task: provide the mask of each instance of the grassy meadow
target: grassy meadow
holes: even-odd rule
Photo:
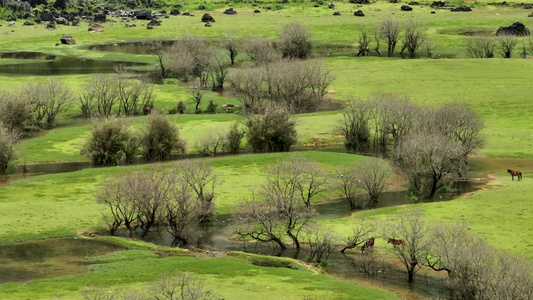
[[[530,79],[533,60],[519,58],[519,43],[512,58],[473,59],[466,56],[465,33],[479,30],[493,33],[501,26],[508,26],[518,20],[533,29],[533,18],[526,17],[532,10],[490,5],[488,0],[467,2],[474,10],[467,13],[438,10],[432,15],[430,6],[416,5],[411,12],[400,11],[401,3],[376,2],[362,7],[349,3],[335,3],[335,8],[313,7],[316,2],[286,3],[280,11],[275,9],[276,3],[262,3],[260,8],[241,2],[232,4],[238,15],[223,15],[227,5],[210,1],[185,2],[183,10],[194,12],[194,17],[179,16],[162,19],[162,26],[147,31],[145,21],[135,21],[138,27],[126,28],[122,22],[104,24],[104,33],[87,33],[88,24],[83,21],[79,27],[60,26],[54,31],[45,30],[44,25],[24,26],[19,20],[13,28],[0,20],[0,52],[24,51],[102,60],[139,62],[147,64],[138,69],[156,70],[154,56],[92,51],[86,48],[91,45],[138,41],[175,40],[186,34],[203,36],[218,42],[227,32],[234,32],[242,43],[254,35],[275,40],[285,24],[299,22],[311,31],[316,49],[355,52],[360,25],[370,30],[384,18],[392,16],[403,21],[413,18],[424,23],[427,35],[435,41],[434,54],[440,54],[443,59],[367,57],[328,55],[321,57],[336,79],[328,88],[335,91],[326,96],[336,103],[342,103],[351,98],[366,98],[377,92],[397,93],[407,97],[420,106],[436,106],[457,101],[470,105],[485,122],[484,136],[487,143],[476,153],[484,157],[523,159],[524,182],[512,181],[502,168],[484,190],[465,195],[453,201],[413,204],[424,212],[428,222],[443,223],[467,222],[471,232],[487,241],[493,247],[533,261],[533,245],[530,241],[533,228],[530,221],[533,216],[529,184],[533,154],[533,106],[531,102]],[[0,299],[80,299],[80,292],[86,284],[116,290],[140,289],[156,280],[161,273],[188,271],[206,278],[208,286],[226,299],[355,299],[391,299],[396,296],[380,289],[368,288],[309,270],[290,260],[291,267],[262,267],[254,264],[254,260],[269,259],[236,253],[227,256],[207,259],[185,256],[156,257],[162,249],[140,248],[127,241],[121,240],[129,250],[93,259],[88,273],[45,280],[35,280],[26,284],[12,283],[0,285]],[[150,164],[104,168],[92,168],[74,172],[30,177],[0,188],[0,243],[74,236],[87,231],[105,235],[105,226],[94,194],[104,180],[118,175],[150,168]],[[16,146],[20,154],[17,163],[55,163],[89,161],[78,152],[91,129],[91,122],[81,118],[77,102],[58,118],[57,127],[26,139]],[[271,154],[249,154],[208,158],[221,182],[216,191],[215,210],[217,214],[232,213],[240,200],[251,196],[251,191],[264,183],[264,170],[288,153]],[[343,140],[336,130],[343,111],[335,110],[296,115],[299,148],[326,145],[340,148]],[[210,133],[223,132],[242,117],[234,113],[220,112],[216,114],[194,114],[170,115],[170,119],[180,127],[180,137],[187,140],[188,153],[195,153],[195,144]],[[165,112],[181,101],[187,104],[187,110],[193,111],[191,91],[187,85],[169,80],[165,85],[153,85],[156,95],[155,108]],[[354,222],[366,219],[383,219],[395,215],[407,206],[358,211],[344,218],[316,220],[333,229],[341,236],[349,236]],[[368,157],[338,152],[303,151],[299,154],[318,162],[334,177],[338,168],[364,160]],[[30,75],[0,75],[0,91],[17,92],[26,84],[41,82],[45,77]],[[239,101],[226,90],[223,94],[207,91],[201,106],[205,109],[210,99],[219,106],[229,103],[239,105]],[[81,91],[92,75],[57,76],[76,93]],[[216,21],[210,29],[199,20],[204,12],[196,9],[202,3]],[[75,46],[55,45],[63,34],[73,35],[77,42]],[[144,125],[146,116],[130,118],[131,125],[137,129]],[[0,65],[25,63],[23,59],[0,59]],[[329,191],[319,202],[338,197],[335,192]],[[361,8],[366,15],[362,18],[353,17],[353,12]],[[240,53],[238,66],[246,65],[246,56]],[[377,239],[376,248],[385,247],[385,240]],[[332,17],[334,11],[340,12],[342,16]],[[161,165],[172,166],[176,162],[166,162]],[[257,8],[261,10],[260,15],[252,12]]]

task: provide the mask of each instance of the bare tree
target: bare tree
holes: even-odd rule
[[[147,290],[152,299],[161,300],[165,299],[170,300],[220,300],[221,298],[216,295],[212,290],[206,288],[205,280],[199,278],[190,273],[184,272],[180,272],[173,275],[167,274],[163,274],[158,281],[147,286]]]
[[[164,79],[170,76],[171,71],[170,67],[169,56],[167,52],[168,49],[164,46],[162,42],[155,42],[153,43],[152,43],[149,49],[149,53],[153,55],[160,69],[162,79],[163,78]]]
[[[342,254],[348,249],[352,249],[361,244],[366,242],[371,236],[375,232],[376,228],[375,224],[373,222],[361,221],[363,222],[356,223],[352,229],[352,235],[345,238],[345,245],[341,252]]]
[[[250,68],[246,69],[238,69],[231,73],[228,78],[231,83],[234,92],[237,98],[241,101],[242,109],[245,114],[251,114],[262,113],[265,108],[265,104],[263,100],[263,89],[264,71],[259,68]]]
[[[227,31],[225,34],[224,43],[224,47],[229,53],[231,64],[233,66],[235,62],[235,59],[238,53],[238,45],[236,37],[237,33],[235,32],[231,32]]]
[[[319,263],[327,260],[329,256],[337,247],[336,236],[333,230],[329,228],[325,228],[320,225],[315,223],[311,223],[305,228],[304,232],[308,244],[310,249],[309,257],[309,261]]]
[[[200,105],[202,100],[205,93],[206,92],[202,90],[200,85],[197,85],[196,87],[191,90],[192,96],[192,100],[195,105],[195,113],[201,113]]]
[[[207,82],[211,72],[213,52],[211,48],[209,47],[206,39],[202,37],[186,35],[183,35],[174,45],[166,50],[166,55],[170,63],[171,69],[182,77],[186,79],[189,74],[199,79],[200,84],[203,88],[207,87]]]
[[[370,136],[369,123],[372,107],[369,103],[358,99],[352,99],[344,110],[342,121],[338,129],[344,136],[346,140],[344,145],[347,150],[356,151],[360,151],[368,149],[370,142]]]
[[[225,136],[219,133],[218,134],[214,134],[210,132],[207,136],[197,141],[196,145],[196,149],[199,154],[206,156],[211,156],[216,157],[218,152],[223,148],[224,144]]]
[[[73,101],[73,95],[70,89],[65,85],[53,78],[51,78],[42,83],[36,84],[29,84],[24,87],[24,95],[30,103],[34,115],[34,119],[38,126],[48,128],[52,126],[57,115],[61,112],[69,108]]]
[[[358,39],[358,51],[355,56],[370,56],[370,46],[369,48],[370,42],[370,38],[367,31],[364,29],[364,25],[360,25],[359,27],[360,35]]]
[[[94,75],[89,80],[79,98],[81,111],[85,118],[96,117],[110,117],[113,113],[113,107],[119,100],[117,77],[110,75]]]
[[[16,156],[14,145],[19,139],[20,135],[14,131],[7,129],[0,121],[0,174],[5,174],[7,171],[10,163],[15,160]]]
[[[355,164],[357,185],[362,189],[365,190],[368,195],[368,201],[367,206],[372,207],[378,202],[381,195],[388,187],[388,179],[391,175],[391,171],[389,165],[385,161],[378,159],[369,159]]]
[[[124,66],[114,67],[117,74],[117,80],[115,83],[117,84],[118,102],[118,114],[123,114],[127,116],[136,115],[143,111],[144,107],[153,107],[154,98],[155,98],[153,87],[141,80],[131,79],[132,75],[128,73]]]
[[[393,56],[397,44],[401,37],[400,34],[401,30],[400,21],[396,19],[388,17],[382,20],[378,26],[380,39],[384,41],[388,45],[387,54],[390,58]]]
[[[423,28],[423,24],[420,23],[411,18],[404,25],[405,31],[402,38],[403,46],[400,52],[402,56],[405,49],[409,52],[410,56],[414,58],[416,56],[416,52],[424,43],[426,38],[424,33],[425,29]]]
[[[373,33],[373,38],[375,43],[375,47],[373,49],[380,57],[381,55],[379,48],[380,49],[381,34],[380,27],[375,25]]]
[[[238,122],[234,122],[231,127],[229,131],[226,133],[224,141],[223,148],[227,151],[232,154],[238,154],[240,151],[242,137],[244,136],[244,132],[243,131],[239,129],[239,124]]]
[[[309,57],[311,53],[312,48],[312,44],[311,35],[305,27],[298,23],[292,23],[286,25],[283,30],[279,37],[278,46],[282,53],[284,58],[288,58],[290,59],[295,58],[304,59]]]
[[[494,50],[496,46],[496,42],[494,37],[486,34],[477,34],[466,38],[466,48],[467,52],[471,57],[476,58],[492,58],[494,55]]]
[[[498,36],[498,42],[501,53],[504,58],[511,58],[511,54],[512,54],[517,44],[518,40],[516,36],[507,34],[502,34]]]
[[[211,73],[211,75],[213,83],[213,90],[215,90],[220,91],[224,89],[224,84],[228,75],[228,68],[229,66],[226,59],[218,55],[214,55],[212,59],[211,68],[212,68]]]
[[[428,230],[421,211],[417,209],[406,209],[391,219],[385,230],[384,235],[385,238],[392,238],[402,240],[403,244],[394,245],[390,251],[398,258],[405,268],[405,272],[409,283],[413,282],[415,275],[420,268],[425,259],[428,247],[426,240],[428,237]]]
[[[411,99],[395,94],[374,94],[369,100],[375,104],[377,112],[376,123],[376,132],[380,146],[386,149],[389,137],[392,137],[394,147],[397,146],[401,138],[411,131],[415,124],[416,124],[418,107],[409,100]]]
[[[32,113],[32,107],[29,101],[27,101],[18,94],[0,93],[0,120],[3,124],[9,131],[13,131],[22,133],[30,129],[34,122],[34,117]]]
[[[364,204],[362,199],[358,196],[359,188],[357,181],[357,174],[353,168],[348,167],[338,171],[339,174],[337,188],[340,192],[340,195],[346,200],[349,205],[351,210],[362,208]]]
[[[184,178],[193,194],[209,209],[205,210],[211,213],[214,205],[213,201],[215,197],[215,187],[220,183],[217,176],[210,165],[204,161],[193,162],[191,161],[182,161],[176,165],[177,172]]]
[[[445,136],[439,134],[421,133],[404,136],[392,153],[392,157],[395,162],[406,175],[410,185],[410,192],[419,199],[423,198],[432,199],[437,190],[458,178],[459,174],[464,174],[466,167],[466,163],[463,156],[464,148],[460,143],[452,141]]]
[[[257,65],[262,65],[271,63],[281,58],[281,54],[272,46],[272,43],[267,40],[260,38],[254,37],[249,40],[244,46],[244,50],[253,63]]]

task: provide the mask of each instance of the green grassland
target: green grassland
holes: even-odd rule
[[[299,22],[311,30],[316,47],[357,46],[358,27],[363,24],[370,30],[384,18],[391,16],[403,20],[413,17],[425,24],[427,34],[437,43],[433,53],[440,53],[444,59],[409,59],[377,57],[326,57],[324,61],[336,78],[329,88],[337,91],[327,96],[336,101],[346,101],[349,97],[365,98],[377,92],[400,93],[421,106],[436,106],[452,102],[468,103],[484,119],[486,127],[482,132],[487,142],[477,153],[494,158],[533,158],[533,107],[530,100],[530,77],[533,60],[519,59],[516,51],[511,59],[473,59],[466,57],[464,32],[475,30],[494,31],[519,20],[532,29],[533,18],[527,18],[530,10],[490,5],[485,0],[467,3],[475,8],[469,13],[453,13],[447,10],[438,10],[432,15],[428,6],[413,6],[413,12],[401,12],[398,4],[376,2],[361,8],[349,3],[335,3],[335,9],[313,8],[314,1],[283,5],[283,10],[274,10],[276,3],[264,3],[261,14],[254,14],[251,4],[233,3],[239,15],[227,16],[222,13],[227,6],[209,2],[205,4],[216,21],[210,29],[199,21],[203,12],[195,9],[205,1],[186,2],[184,9],[196,13],[194,17],[178,16],[163,20],[162,26],[147,31],[145,21],[136,21],[137,27],[128,29],[121,22],[104,24],[105,31],[98,34],[87,33],[87,22],[78,27],[62,26],[53,31],[46,30],[43,25],[24,27],[20,22],[12,28],[2,21],[0,51],[32,51],[105,60],[142,62],[149,64],[142,69],[155,69],[155,62],[152,56],[90,51],[85,46],[97,44],[155,40],[175,40],[184,34],[199,35],[215,40],[220,39],[227,31],[236,33],[241,42],[254,35],[274,40],[285,24]],[[5,284],[0,286],[0,299],[53,298],[78,299],[83,285],[89,284],[111,289],[140,289],[165,272],[188,271],[196,273],[207,279],[208,286],[227,299],[301,299],[305,297],[324,299],[391,299],[392,295],[377,289],[369,289],[322,274],[318,275],[304,268],[270,268],[253,265],[254,258],[244,255],[206,259],[178,256],[156,258],[154,254],[164,250],[133,246],[122,240],[131,250],[93,259],[94,264],[89,273],[46,280],[36,280],[26,284]],[[86,231],[104,232],[105,227],[94,194],[103,180],[124,173],[142,170],[152,165],[136,165],[110,168],[95,168],[69,173],[32,177],[0,188],[0,242],[70,236]],[[423,210],[429,222],[446,223],[467,222],[470,231],[495,247],[531,260],[533,256],[530,195],[529,176],[525,173],[524,182],[517,182],[502,174],[484,190],[447,202],[412,204]],[[75,103],[68,111],[59,117],[57,127],[25,140],[17,146],[22,155],[19,162],[36,163],[89,161],[79,154],[79,148],[90,131],[90,122],[79,117],[79,111]],[[264,184],[264,170],[279,158],[289,155],[285,153],[220,157],[209,159],[221,181],[215,202],[217,214],[231,213],[239,201],[250,196],[250,190]],[[295,115],[299,137],[298,147],[340,143],[343,139],[336,134],[336,126],[343,115],[339,110]],[[180,135],[187,141],[189,152],[194,153],[194,144],[211,132],[223,132],[242,117],[232,113],[170,115],[171,120],[180,126]],[[182,100],[192,112],[191,93],[185,84],[175,82],[154,86],[157,97],[155,107],[166,112]],[[353,223],[363,219],[386,218],[403,210],[404,206],[361,211],[344,218],[317,221],[333,228],[342,236],[350,235]],[[318,162],[334,176],[336,169],[368,158],[344,153],[304,151],[300,154]],[[18,91],[24,84],[39,82],[45,78],[37,76],[0,76],[0,91]],[[219,106],[226,103],[239,104],[229,93],[219,94],[207,91],[201,104],[204,109],[211,99]],[[57,77],[74,91],[79,92],[90,78],[87,74]],[[76,46],[55,46],[62,34],[71,34],[77,41]],[[142,126],[145,116],[131,118],[133,128]],[[23,63],[18,59],[0,59],[0,64]],[[353,17],[353,12],[360,8],[366,13],[364,18]],[[384,247],[385,241],[377,239],[376,248]],[[343,16],[333,18],[332,11],[339,11]],[[331,192],[320,200],[337,196]]]

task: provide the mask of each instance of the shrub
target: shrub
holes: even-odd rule
[[[295,58],[304,59],[309,57],[311,53],[312,48],[311,39],[311,35],[305,27],[298,23],[293,23],[285,26],[278,40],[279,48],[281,51],[284,58]]]
[[[5,127],[1,122],[0,125],[0,174],[6,174],[9,164],[16,158],[14,146],[19,137],[19,135]]]
[[[142,146],[142,153],[145,159],[152,161],[161,161],[169,158],[173,150],[175,150],[183,154],[185,153],[185,142],[179,138],[179,130],[177,126],[171,122],[167,116],[156,112],[151,114],[148,118],[148,123],[144,128],[140,142]]]
[[[265,113],[261,115],[250,116],[245,122],[245,124],[248,130],[247,134],[248,138],[248,145],[252,148],[254,152],[279,152],[290,151],[291,146],[295,144],[297,140],[297,133],[295,129],[295,122],[291,120],[291,116],[286,109],[279,107],[271,107],[265,111]]]

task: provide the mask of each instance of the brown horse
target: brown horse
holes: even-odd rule
[[[375,239],[376,238],[372,237],[366,241],[361,248],[361,251],[362,253],[369,248],[373,247],[374,245]]]
[[[388,243],[392,244],[394,246],[398,246],[402,245],[401,246],[405,245],[405,244],[404,240],[400,239],[389,238],[388,241]]]
[[[512,178],[512,180],[514,180],[514,176],[517,176],[519,181],[522,179],[522,173],[520,171],[516,170],[507,169],[507,172],[511,174]]]

